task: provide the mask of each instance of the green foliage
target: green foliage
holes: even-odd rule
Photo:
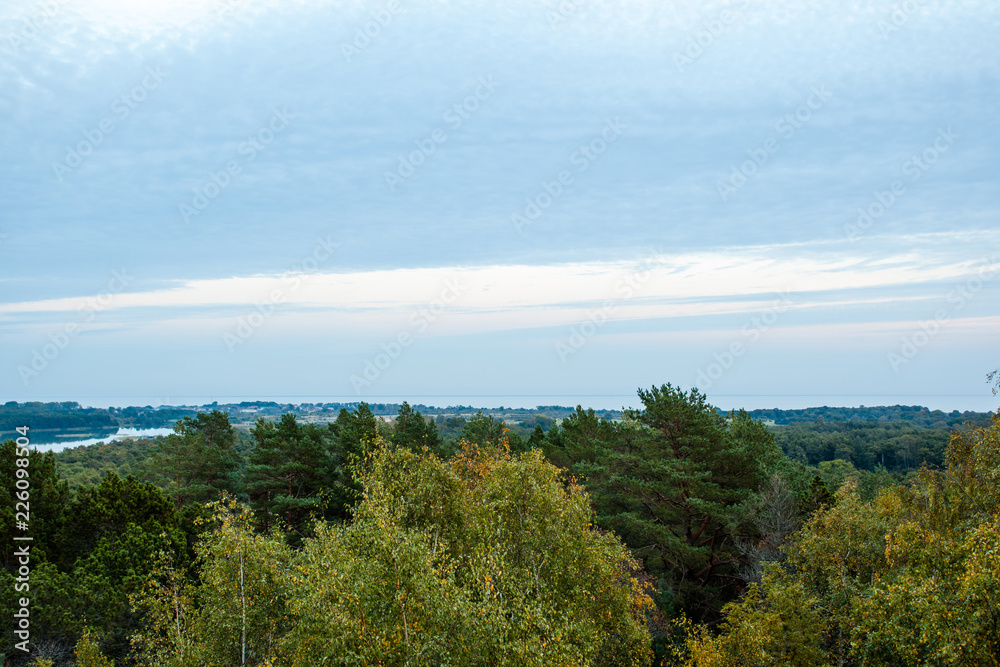
[[[26,451],[16,446],[15,440],[9,440],[0,444],[0,474],[4,482],[0,485],[0,566],[7,571],[13,571],[16,565],[13,554],[15,547],[13,536],[22,532],[16,530],[17,512],[24,509],[17,507],[16,502],[27,502],[30,509],[30,533],[34,538],[32,549],[33,558],[41,559],[52,553],[53,539],[63,521],[63,516],[70,494],[68,487],[60,478],[56,469],[56,462],[52,453],[40,453],[30,448]],[[17,461],[24,458],[28,460],[27,470],[30,487],[29,493],[19,499],[15,485],[18,466]],[[26,453],[26,457],[17,454]]]
[[[825,408],[776,416],[796,423],[768,428],[745,412],[724,415],[708,405],[703,395],[666,385],[639,392],[644,408],[621,414],[545,409],[563,420],[517,410],[521,424],[505,425],[510,410],[427,421],[425,406],[360,404],[323,428],[286,413],[276,422],[259,419],[250,433],[236,432],[223,412],[185,416],[145,463],[170,473],[158,479],[171,493],[116,471],[137,471],[153,449],[148,440],[42,455],[31,451],[31,620],[36,660],[69,665],[75,644],[78,664],[222,665],[649,665],[652,634],[659,657],[693,665],[880,665],[943,664],[996,665],[1000,654],[1000,425],[965,427],[945,444],[945,429],[964,415],[900,408],[861,409],[879,423],[822,421],[865,417],[855,410]],[[0,572],[0,608],[14,608],[12,487],[0,489],[3,568]],[[0,444],[0,474],[15,479],[15,443]],[[224,492],[248,492],[255,515]],[[45,410],[70,415],[80,407],[69,404]],[[341,406],[300,409],[313,416]],[[389,426],[374,414],[397,416]],[[292,407],[272,404],[264,415]],[[920,460],[936,467],[912,471]]]
[[[785,550],[791,537],[801,526],[801,515],[799,504],[791,487],[784,477],[778,474],[773,474],[765,487],[762,488],[755,502],[750,503],[747,518],[755,529],[750,540],[738,540],[737,545],[747,561],[741,566],[740,575],[747,583],[759,583],[768,563],[781,562],[785,557]]]
[[[479,448],[471,444],[453,461],[379,443],[358,471],[365,494],[352,525],[321,525],[297,553],[290,550],[279,535],[254,535],[250,513],[229,502],[216,507],[216,525],[198,546],[200,579],[195,585],[165,558],[134,603],[149,621],[133,640],[141,663],[161,667],[244,665],[303,666],[310,665],[532,665],[571,664],[627,667],[650,664],[647,618],[652,604],[625,549],[614,536],[596,531],[587,495],[535,452],[514,457],[504,448]]]
[[[308,540],[291,585],[289,604],[295,622],[285,644],[290,665],[442,665],[554,664],[634,665],[649,664],[649,638],[644,619],[651,603],[631,571],[632,563],[616,538],[593,531],[588,498],[577,485],[565,485],[557,469],[543,461],[539,452],[513,457],[502,447],[469,446],[451,463],[429,455],[382,447],[372,454],[363,473],[365,496],[352,525],[322,529],[315,539]]]
[[[132,634],[130,640],[133,648],[143,664],[152,667],[184,667],[195,663],[199,634],[199,614],[195,602],[196,586],[189,578],[184,568],[176,566],[175,559],[162,551],[157,558],[157,562],[141,590],[129,596],[131,609],[144,619],[144,624]]]
[[[252,517],[247,508],[228,502],[219,505],[216,513],[217,529],[209,532],[199,549],[200,575],[201,585],[199,591],[201,638],[198,664],[208,666],[267,664],[274,659],[279,637],[287,628],[285,593],[292,555],[280,534],[259,535],[252,532]]]
[[[561,427],[542,432],[540,425],[536,426],[537,432],[532,434],[532,439],[539,444],[548,459],[558,466],[581,473],[583,469],[578,466],[583,463],[594,464],[605,453],[614,449],[624,440],[634,435],[634,424],[624,424],[618,425],[605,419],[599,419],[593,409],[583,410],[581,406],[577,406],[576,411],[562,421]],[[592,473],[595,468],[585,468]]]
[[[324,440],[324,431],[313,424],[299,425],[294,414],[286,413],[278,423],[259,419],[252,431],[257,443],[247,470],[247,487],[251,502],[265,531],[279,526],[289,534],[292,541],[297,543],[306,533],[312,518],[326,516],[329,504],[324,497],[324,490],[334,486],[337,481],[328,443]]]
[[[10,401],[0,406],[0,433],[13,432],[17,427],[26,426],[35,431],[46,429],[80,429],[117,428],[118,424],[105,410],[94,408],[81,408],[77,402],[49,403],[32,402],[20,403]]]
[[[525,429],[532,430],[539,427],[543,432],[547,431],[555,425],[555,420],[547,415],[541,414],[535,414],[535,415],[520,422],[519,426]]]
[[[43,561],[32,566],[30,577],[31,624],[33,636],[37,638],[43,637],[71,646],[86,624],[76,597],[76,587],[72,575],[61,571],[51,563]]]
[[[644,559],[646,570],[658,579],[658,603],[668,617],[680,611],[701,620],[714,618],[723,604],[740,593],[740,569],[746,559],[737,546],[738,538],[753,535],[754,527],[746,518],[758,490],[770,477],[781,456],[767,430],[743,411],[727,422],[696,389],[687,394],[669,384],[639,393],[645,409],[627,412],[627,418],[636,423],[628,438],[600,439],[601,430],[595,431],[595,465],[579,467],[592,481],[601,525],[620,534],[636,556]],[[564,442],[572,443],[573,429],[565,429]],[[592,421],[589,416],[580,415],[580,424]],[[611,433],[606,425],[602,433]]]
[[[335,449],[341,457],[341,465],[346,466],[349,462],[350,457],[362,456],[367,452],[378,437],[378,421],[367,403],[361,402],[354,412],[342,408],[335,422],[330,424],[328,428],[335,441]]]
[[[955,434],[947,452],[948,467],[943,473],[924,469],[915,485],[899,492],[899,521],[886,537],[886,557],[890,570],[874,581],[868,594],[855,602],[857,621],[854,650],[861,662],[891,664],[935,664],[946,663],[993,665],[1000,663],[1000,523],[1000,418],[995,417],[992,426],[966,434]]]
[[[128,651],[128,636],[140,627],[141,621],[129,608],[128,595],[141,589],[155,563],[155,549],[164,546],[166,540],[145,533],[134,524],[129,524],[126,534],[104,537],[90,555],[80,559],[69,571],[61,571],[50,561],[33,562],[30,578],[31,619],[32,637],[37,642],[72,647],[87,629],[100,633],[105,646],[113,655],[124,656]],[[7,590],[13,591],[13,581],[0,583]],[[13,599],[3,601],[13,606]]]
[[[859,472],[854,465],[849,462],[842,459],[835,459],[833,460],[820,462],[817,468],[818,475],[822,480],[826,488],[836,490],[842,487],[845,483],[850,482],[856,484],[859,480],[860,476]]]
[[[199,584],[194,586],[184,580],[182,574],[164,558],[143,592],[132,597],[135,609],[144,612],[149,620],[148,627],[134,637],[134,644],[148,664],[180,667],[195,664],[207,667],[235,665],[270,665],[275,658],[278,638],[287,628],[284,591],[292,555],[280,534],[260,535],[253,533],[252,517],[248,508],[239,506],[229,498],[214,505],[214,528],[205,532],[198,549]]]
[[[464,426],[461,438],[466,441],[482,446],[498,446],[505,436],[505,425],[503,421],[480,411],[470,420]]]
[[[223,492],[235,492],[239,486],[240,457],[235,450],[236,434],[226,413],[215,411],[208,414],[200,413],[193,417],[185,417],[174,426],[174,434],[159,442],[146,467],[154,477],[163,479],[168,492],[174,499],[178,507],[190,503],[203,503],[218,499]]]
[[[703,629],[690,629],[683,658],[689,665],[796,664],[887,665],[1000,665],[1000,452],[1000,418],[995,417],[990,427],[954,434],[946,452],[947,469],[940,471],[924,469],[909,487],[885,487],[871,502],[862,499],[851,481],[841,487],[834,505],[816,514],[797,535],[788,551],[786,565],[770,565],[760,590],[725,608],[725,620],[716,636]],[[747,646],[748,653],[739,654],[739,646]],[[811,656],[800,663],[796,655]]]
[[[942,429],[946,431],[960,427],[970,422],[977,426],[984,426],[989,423],[990,413],[968,411],[960,412],[956,410],[946,413],[940,410],[933,410],[920,406],[894,406],[830,407],[826,406],[792,410],[770,409],[757,409],[750,412],[755,419],[773,421],[776,425],[793,424],[801,424],[808,427],[831,422],[848,422],[862,426],[874,424],[887,424],[902,422],[906,425],[916,427]]]
[[[158,445],[158,440],[145,439],[118,439],[111,442],[70,448],[54,453],[58,473],[67,483],[70,490],[74,491],[84,486],[98,485],[104,475],[109,472],[114,472],[121,477],[132,475],[141,478],[149,467],[148,460]]]
[[[426,448],[436,453],[441,453],[443,444],[433,421],[428,421],[418,412],[412,409],[406,401],[400,408],[392,429],[390,441],[394,447],[403,447],[416,451]]]
[[[916,426],[905,422],[893,423],[816,422],[772,427],[776,440],[788,458],[810,465],[817,465],[826,461],[841,460],[861,470],[873,470],[879,465],[891,471],[903,472],[917,469],[924,464],[941,465],[950,436],[947,427],[935,428]]]
[[[824,623],[816,598],[810,597],[803,584],[783,578],[783,571],[772,567],[765,572],[762,585],[751,584],[742,600],[724,606],[725,619],[719,624],[719,633],[715,634],[706,626],[695,626],[683,619],[680,624],[686,632],[686,640],[672,651],[675,662],[693,667],[715,667],[773,665],[804,667],[827,664],[827,655],[822,649]]]
[[[156,487],[131,477],[122,479],[112,472],[98,486],[82,488],[63,508],[59,529],[45,543],[50,549],[47,561],[41,551],[32,550],[31,594],[33,634],[74,645],[87,626],[101,633],[105,645],[116,655],[127,653],[128,637],[139,621],[130,611],[127,597],[140,588],[154,565],[156,552],[167,550],[184,560],[188,536],[175,515],[172,502]]]
[[[329,480],[327,516],[343,521],[348,518],[350,508],[360,498],[361,484],[353,478],[352,463],[365,455],[379,436],[378,421],[367,404],[362,401],[354,412],[342,408],[336,421],[328,425],[327,436],[330,440],[329,452],[331,469]]]
[[[88,629],[83,634],[77,644],[75,649],[76,661],[74,667],[114,667],[114,661],[107,658],[101,653],[100,648],[96,640]]]
[[[64,569],[74,566],[79,558],[84,558],[94,550],[102,539],[109,538],[115,539],[128,533],[129,526],[133,524],[149,535],[166,534],[179,550],[186,541],[176,516],[173,504],[156,486],[132,477],[120,478],[116,473],[108,473],[97,486],[80,489],[66,509],[62,526],[55,538],[58,549],[58,558],[52,559]]]
[[[460,451],[463,442],[468,442],[483,446],[499,447],[501,442],[513,452],[518,453],[525,451],[530,448],[521,434],[512,429],[502,420],[486,414],[480,411],[474,417],[464,424],[461,435],[458,440],[452,442],[450,446],[444,447],[441,453],[446,456],[453,456]]]
[[[154,408],[150,406],[139,407],[135,406],[121,408],[109,408],[107,412],[123,427],[129,427],[139,429],[160,428],[173,425],[179,420],[191,416],[192,408],[162,406]],[[217,404],[214,404],[210,407],[215,408]]]

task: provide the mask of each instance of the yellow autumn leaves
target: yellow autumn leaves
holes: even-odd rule
[[[365,493],[349,524],[320,525],[299,551],[290,550],[278,535],[254,535],[245,509],[218,505],[219,528],[201,546],[200,586],[190,587],[160,573],[160,586],[140,606],[150,611],[158,626],[140,644],[150,665],[271,665],[278,667],[326,665],[473,665],[598,665],[610,667],[647,666],[652,657],[646,617],[654,605],[634,574],[638,568],[615,536],[594,530],[589,498],[536,451],[514,456],[503,444],[483,447],[466,444],[460,455],[446,462],[429,453],[377,444],[357,472]]]
[[[688,626],[686,644],[677,651],[678,662],[698,667],[740,665],[938,665],[994,666],[1000,664],[1000,483],[1000,419],[995,417],[990,427],[954,435],[947,452],[946,470],[924,469],[910,485],[886,488],[872,501],[864,503],[850,483],[840,490],[833,506],[817,513],[794,538],[783,565],[770,564],[760,586],[752,588],[741,601],[728,605],[718,634]]]

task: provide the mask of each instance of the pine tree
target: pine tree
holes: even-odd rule
[[[361,402],[353,413],[345,408],[341,410],[336,421],[328,425],[329,450],[331,470],[331,486],[329,502],[329,516],[345,521],[349,514],[349,509],[360,498],[361,486],[354,478],[353,466],[361,461],[378,437],[378,421],[366,402]]]
[[[499,421],[491,415],[487,415],[481,412],[477,413],[465,426],[462,433],[462,439],[481,446],[496,446],[505,439],[505,425],[503,421]]]
[[[208,414],[202,413],[178,421],[174,428],[175,433],[165,438],[151,458],[148,468],[152,476],[161,476],[166,482],[168,493],[173,497],[177,507],[190,503],[203,503],[219,499],[223,492],[237,492],[239,485],[240,456],[235,450],[236,434],[226,413],[213,411]]]
[[[257,442],[247,470],[247,486],[251,503],[266,529],[279,525],[288,532],[300,536],[305,532],[311,516],[325,516],[327,503],[324,498],[335,483],[328,445],[321,430],[313,424],[299,425],[294,414],[286,413],[277,424],[260,417],[251,431]]]
[[[328,426],[329,430],[334,440],[334,449],[345,462],[352,456],[362,456],[368,451],[378,435],[378,421],[366,402],[361,402],[353,413],[342,407],[336,421]]]
[[[564,430],[569,446],[582,453],[583,442],[595,441],[595,464],[576,468],[587,474],[596,497],[602,526],[616,531],[645,563],[648,572],[659,578],[660,608],[669,614],[682,610],[703,621],[716,615],[724,602],[734,598],[742,588],[740,570],[744,557],[736,545],[737,538],[749,538],[754,529],[746,513],[781,456],[768,431],[742,411],[727,420],[696,389],[686,393],[668,384],[639,392],[644,409],[626,411],[625,417],[637,425],[628,437],[612,438],[592,423],[593,436],[586,436],[585,423]]]
[[[436,453],[440,450],[442,443],[434,422],[426,420],[420,412],[413,410],[405,400],[398,412],[391,437],[391,442],[394,447],[404,447],[414,451],[420,451],[425,447]]]

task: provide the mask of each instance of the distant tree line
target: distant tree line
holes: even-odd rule
[[[116,428],[118,423],[106,410],[91,408],[81,408],[77,402],[53,403],[41,403],[37,402],[19,403],[11,401],[0,406],[0,432],[13,433],[17,427],[29,425],[36,429]]]
[[[228,414],[231,419],[245,419],[253,409],[259,417],[280,418],[285,412],[331,422],[342,410],[355,411],[361,402],[284,404],[272,401],[248,401],[221,405],[217,402],[198,408],[184,406],[83,408],[76,402],[48,403],[35,402],[21,403],[10,401],[0,407],[0,433],[13,434],[15,427],[27,425],[35,429],[85,429],[99,431],[122,427],[146,429],[171,426],[179,420],[197,413],[217,411]],[[897,406],[848,408],[822,407],[797,410],[764,409],[749,411],[752,417],[781,425],[820,422],[906,422],[915,427],[949,430],[967,423],[982,426],[989,422],[989,413],[962,412],[954,411],[947,413],[918,406]],[[482,414],[506,421],[514,433],[526,437],[538,422],[546,431],[553,421],[559,421],[572,415],[575,409],[563,406],[539,406],[533,409],[509,408],[476,409],[470,406],[452,406],[447,409],[415,404],[411,408],[433,418],[439,427],[447,420],[469,421],[466,417],[454,413]],[[366,404],[368,410],[377,416],[391,417],[398,414],[403,404],[388,403]],[[600,418],[619,420],[623,416],[620,410],[598,410],[594,413]],[[457,430],[445,429],[444,438],[456,436],[462,431],[460,426]]]
[[[818,407],[792,410],[760,409],[750,411],[751,415],[757,419],[773,421],[777,425],[807,422],[905,422],[915,427],[935,428],[947,430],[971,423],[981,427],[989,423],[990,413],[954,410],[946,413],[940,410],[933,410],[920,406],[896,406],[886,406],[850,408],[846,407]]]
[[[579,406],[559,423],[544,415],[510,426],[493,414],[431,419],[405,402],[388,422],[362,402],[327,424],[307,423],[292,413],[257,420],[247,434],[234,428],[227,413],[217,410],[182,416],[170,436],[154,441],[49,454],[31,453],[31,656],[15,651],[8,635],[0,649],[14,665],[414,665],[635,665],[986,664],[997,655],[998,546],[1000,421],[948,432],[908,420],[886,423],[809,421],[771,428],[748,412],[720,413],[702,393],[666,385],[638,391],[641,406],[612,419]],[[0,603],[15,608],[14,487],[8,484],[0,494]],[[0,446],[0,474],[13,481],[20,457],[12,440]],[[59,470],[75,470],[73,489]]]

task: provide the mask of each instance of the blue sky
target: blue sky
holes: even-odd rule
[[[557,396],[616,407],[639,386],[666,383],[700,387],[720,405],[924,403],[946,408],[996,408],[983,376],[998,365],[1000,259],[997,5],[993,2],[882,1],[831,4],[770,0],[674,3],[619,0],[283,2],[261,0],[5,1],[0,16],[0,383],[4,399],[169,402],[175,397],[411,397]]]

